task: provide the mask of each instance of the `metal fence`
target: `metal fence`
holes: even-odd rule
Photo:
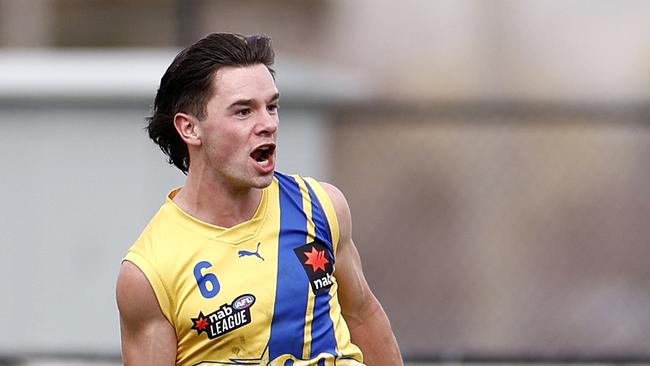
[[[650,165],[650,129],[648,105],[581,105],[535,104],[523,103],[464,103],[432,105],[373,105],[342,109],[335,117],[330,166],[334,182],[346,193],[353,213],[353,233],[364,262],[366,275],[390,316],[405,355],[421,359],[604,360],[608,359],[647,360],[650,335]]]

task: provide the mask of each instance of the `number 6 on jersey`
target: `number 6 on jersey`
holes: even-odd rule
[[[195,265],[194,270],[194,276],[197,282],[198,287],[203,297],[207,298],[211,298],[217,295],[220,289],[220,285],[216,275],[213,273],[208,273],[202,274],[201,271],[212,267],[211,263],[207,261],[201,261]]]

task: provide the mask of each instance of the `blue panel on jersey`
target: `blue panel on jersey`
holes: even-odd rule
[[[302,264],[298,261],[293,249],[306,243],[307,220],[303,210],[302,197],[298,183],[291,177],[276,173],[280,187],[280,231],[279,242],[276,298],[269,342],[269,355],[271,360],[284,354],[290,354],[298,358],[302,357],[304,338],[305,317],[307,306],[309,286],[305,281],[305,274]]]
[[[312,339],[311,356],[312,358],[319,354],[324,352],[336,355],[337,344],[333,324],[329,314],[331,297],[328,291],[316,295],[314,307],[314,317],[312,325]],[[326,215],[318,198],[309,184],[306,181],[312,206],[312,215],[316,228],[316,236],[326,244],[330,253],[330,258],[335,259],[331,234],[328,221]]]
[[[312,217],[316,227],[316,236],[320,238],[324,242],[328,244],[328,248],[331,252],[331,258],[335,258],[333,251],[333,247],[332,238],[330,230],[329,223],[326,215],[318,198],[309,183],[305,181],[307,188],[308,188],[310,200],[312,204]]]

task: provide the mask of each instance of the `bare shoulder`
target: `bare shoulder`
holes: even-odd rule
[[[349,206],[345,196],[341,190],[332,184],[325,182],[319,182],[327,193],[331,200],[335,210],[339,225],[340,234],[342,239],[351,236],[351,215]]]
[[[117,282],[116,295],[120,316],[120,324],[122,344],[122,354],[125,365],[170,366],[175,365],[176,351],[176,335],[173,327],[161,311],[153,289],[145,275],[136,265],[128,261],[123,261]]]
[[[146,320],[146,317],[151,316],[158,313],[162,316],[159,305],[152,287],[145,275],[136,265],[128,261],[124,261],[121,266],[117,281],[116,292],[116,297],[121,316],[125,320],[129,323]]]
[[[341,200],[345,200],[345,198],[341,190],[334,185],[330,183],[322,181],[319,181],[319,182],[327,192],[334,201],[334,199]]]

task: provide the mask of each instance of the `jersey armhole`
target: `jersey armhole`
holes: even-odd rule
[[[327,217],[332,237],[332,243],[334,247],[335,253],[338,246],[339,240],[339,230],[338,219],[335,211],[334,206],[328,193],[318,181],[313,178],[309,177],[304,177],[305,181],[310,185],[316,194],[318,198]]]
[[[175,324],[171,315],[172,306],[168,292],[160,277],[149,260],[137,252],[129,251],[122,261],[127,261],[132,263],[140,269],[146,277],[152,288],[156,297],[158,304],[163,315],[174,328]]]

